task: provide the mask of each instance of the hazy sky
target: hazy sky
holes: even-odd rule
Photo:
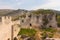
[[[26,9],[28,10],[35,9],[33,10],[38,9],[51,9],[60,10],[60,0],[0,0],[0,9]]]

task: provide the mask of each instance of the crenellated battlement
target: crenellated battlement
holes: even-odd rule
[[[2,16],[2,24],[8,24],[13,21],[10,20],[12,20],[11,16]]]

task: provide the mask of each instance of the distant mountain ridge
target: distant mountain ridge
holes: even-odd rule
[[[16,16],[22,14],[20,13],[25,13],[34,11],[38,11],[36,10],[30,10],[32,11],[21,9],[16,10],[6,9],[0,9],[0,16]],[[60,14],[60,11],[54,10],[50,10],[53,11],[58,14]],[[38,9],[41,10],[45,10],[43,9]]]

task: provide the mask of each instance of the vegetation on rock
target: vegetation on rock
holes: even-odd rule
[[[30,36],[34,36],[36,32],[36,30],[32,29],[28,29],[30,28],[26,29],[22,28],[21,29],[18,34],[19,35],[23,35]]]
[[[33,14],[38,14],[36,15],[43,14],[51,14],[52,13],[53,15],[53,11],[51,10],[35,10],[37,11],[32,11]]]
[[[56,34],[57,30],[53,28],[44,28],[46,29],[42,29],[43,34],[42,32],[41,36],[42,34],[42,39],[45,39],[46,37],[53,38],[55,32]]]

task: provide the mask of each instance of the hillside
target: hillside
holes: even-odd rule
[[[4,16],[2,15],[7,16],[16,16],[22,14],[22,13],[33,12],[43,13],[48,11],[52,12],[53,11],[55,13],[60,14],[60,11],[54,10],[47,10],[41,9],[28,11],[29,10],[20,9],[16,10],[8,9],[0,9],[0,16]]]
[[[10,12],[14,11],[13,10],[7,9],[0,9],[0,16],[2,16],[9,13]]]
[[[17,9],[19,10],[15,10],[11,12],[10,11],[7,15],[6,13],[5,16],[17,16],[23,13],[29,12],[26,10]]]

